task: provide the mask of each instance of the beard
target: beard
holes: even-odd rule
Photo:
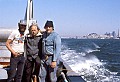
[[[22,31],[20,31],[20,34],[24,35],[24,32]]]

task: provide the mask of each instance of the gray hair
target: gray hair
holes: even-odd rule
[[[36,26],[38,31],[39,29],[40,31],[40,29],[37,24],[32,24],[29,28],[29,32],[31,30],[32,26]]]

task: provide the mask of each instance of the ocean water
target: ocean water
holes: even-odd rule
[[[62,49],[61,56],[64,61],[65,59],[65,61],[72,69],[73,70],[80,75],[88,82],[120,82],[120,40],[118,39],[62,39]]]
[[[80,75],[88,82],[120,82],[120,40],[118,39],[62,39],[62,47],[61,56],[62,58],[71,68],[73,70]],[[0,56],[7,57],[11,56],[10,55],[10,53],[7,49],[6,51],[5,42],[0,42]]]

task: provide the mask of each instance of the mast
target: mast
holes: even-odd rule
[[[118,36],[116,37],[120,38],[119,28],[118,30]]]
[[[27,4],[26,11],[24,19],[26,21],[27,25],[26,26],[26,30],[24,34],[25,37],[26,35],[27,34],[30,32],[28,31],[30,24],[30,22],[33,18],[33,1],[32,0],[28,0]],[[24,56],[26,59],[26,41],[24,44]],[[25,38],[25,39],[26,39],[27,38]]]
[[[25,15],[24,20],[26,20],[27,24],[26,27],[25,36],[28,32],[28,31],[30,24],[30,20],[34,19],[33,18],[33,0],[28,0],[27,4],[26,11]]]

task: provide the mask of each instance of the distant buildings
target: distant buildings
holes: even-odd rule
[[[119,28],[118,31],[118,36],[114,30],[112,33],[106,33],[108,32],[104,33],[106,34],[100,35],[96,33],[91,33],[85,36],[83,36],[83,38],[90,39],[119,39]]]
[[[96,33],[91,33],[87,35],[81,37],[81,36],[68,37],[64,37],[64,38],[68,38],[81,39],[120,39],[120,37],[119,33],[120,35],[119,30],[118,28],[118,33],[117,35],[115,31],[114,31],[110,33],[106,32],[105,34],[101,35],[100,35]]]

